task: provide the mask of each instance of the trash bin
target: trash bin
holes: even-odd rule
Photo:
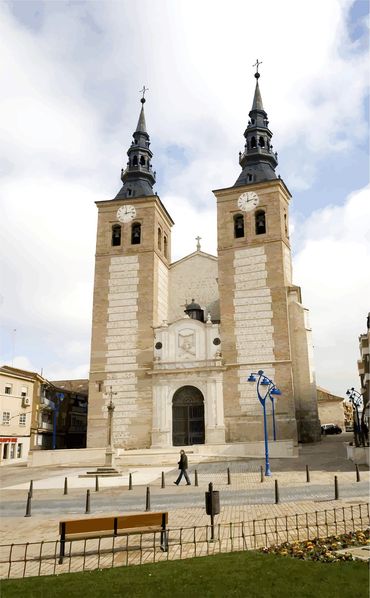
[[[215,491],[211,490],[213,491],[205,492],[205,498],[206,514],[212,516],[216,515],[220,513],[220,502],[219,491]]]

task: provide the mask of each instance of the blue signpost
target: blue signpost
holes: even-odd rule
[[[359,408],[363,406],[363,398],[361,394],[352,387],[346,391],[346,395],[348,396],[349,400],[352,404],[353,412],[353,425],[355,446],[361,445],[365,446],[361,425],[361,419],[359,413]]]
[[[275,397],[282,394],[273,381],[264,374],[263,370],[260,370],[256,373],[251,373],[248,378],[248,382],[257,382],[256,386],[258,399],[263,409],[264,436],[265,450],[265,476],[270,476],[272,475],[269,462],[268,433],[267,428],[266,405],[266,400],[268,396],[272,404],[273,428],[273,437],[276,442],[276,431],[275,414],[274,401]],[[261,387],[266,387],[266,391],[261,391]]]
[[[53,403],[54,404],[53,409],[53,425],[52,446],[52,450],[56,449],[56,438],[57,420],[60,408],[62,403],[64,399],[64,394],[62,393],[57,393],[55,399]]]

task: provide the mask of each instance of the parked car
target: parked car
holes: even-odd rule
[[[326,435],[338,434],[342,433],[342,429],[337,425],[335,424],[325,424],[321,426],[321,434]]]

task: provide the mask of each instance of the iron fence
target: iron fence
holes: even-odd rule
[[[65,558],[63,564],[59,564],[60,540],[9,544],[0,546],[0,578],[5,579],[47,575],[150,563],[160,561],[182,559],[221,553],[254,549],[288,541],[303,540],[366,529],[370,525],[369,512],[369,504],[362,503],[325,510],[288,515],[215,525],[213,540],[210,525],[175,528],[168,528],[168,552],[161,551],[161,532],[135,533],[116,536],[98,537],[66,541]]]

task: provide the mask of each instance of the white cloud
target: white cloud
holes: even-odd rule
[[[301,248],[294,260],[294,279],[302,286],[303,304],[309,308],[315,348],[315,359],[318,383],[342,396],[348,387],[358,387],[357,359],[359,359],[358,336],[366,331],[366,318],[369,311],[370,283],[370,216],[369,187],[351,194],[344,206],[330,206],[314,212],[304,224],[300,241]]]
[[[210,190],[232,185],[239,174],[238,157],[252,99],[254,84],[252,65],[258,55],[263,60],[261,90],[274,136],[274,148],[289,155],[280,170],[290,189],[307,189],[315,177],[316,165],[330,152],[352,152],[364,135],[362,114],[367,82],[367,57],[350,43],[344,26],[349,2],[329,0],[320,3],[320,18],[315,3],[301,3],[291,0],[255,4],[255,0],[211,1],[160,0],[135,2],[44,3],[42,26],[33,32],[15,20],[7,3],[0,5],[0,47],[3,60],[0,82],[2,88],[0,158],[3,177],[0,261],[2,270],[1,309],[4,329],[17,328],[17,344],[23,356],[25,346],[33,363],[40,363],[57,378],[87,371],[88,365],[96,223],[95,200],[111,199],[119,189],[119,174],[139,111],[138,92],[144,82],[150,89],[145,110],[154,153],[153,165],[165,183],[157,190],[175,222],[172,253],[174,260],[195,249],[195,236],[202,236],[202,249],[215,254],[216,247],[215,200]],[[316,304],[310,301],[319,285],[307,266],[300,275],[299,264],[323,239],[315,240],[315,227],[309,223],[309,232],[304,232],[305,253],[297,256],[297,282],[304,280],[304,300],[315,319]],[[176,144],[184,150],[185,159],[167,159],[167,148]],[[2,351],[3,359],[11,359],[10,337]],[[340,220],[336,208],[328,208],[329,214]],[[352,327],[345,344],[351,343],[355,332]],[[314,325],[316,344],[318,326]]]

